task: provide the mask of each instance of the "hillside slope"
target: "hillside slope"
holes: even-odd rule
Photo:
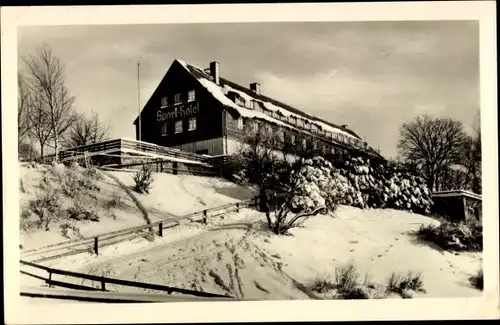
[[[83,254],[50,263],[56,267],[88,273],[226,294],[243,299],[297,299],[320,298],[318,294],[304,288],[310,287],[317,278],[333,278],[336,268],[351,263],[360,271],[362,282],[365,277],[377,288],[385,286],[392,272],[404,274],[409,271],[422,274],[422,279],[426,292],[414,295],[429,297],[467,297],[478,296],[482,293],[471,286],[467,280],[481,267],[481,253],[462,253],[458,255],[442,251],[415,241],[410,233],[421,225],[436,221],[421,215],[399,211],[378,209],[366,210],[342,206],[333,215],[320,215],[310,218],[299,228],[292,229],[291,236],[278,236],[269,232],[263,222],[264,215],[254,210],[247,209],[210,220],[208,225],[188,224],[167,230],[164,238],[157,238],[153,244],[141,239],[105,248],[98,258]],[[115,287],[111,290],[137,292],[141,289]]]
[[[21,234],[20,243],[24,249],[31,249],[64,241],[81,238],[144,224],[147,223],[136,204],[112,178],[102,173],[94,174],[82,168],[69,168],[62,165],[43,165],[22,163],[20,167],[20,190]],[[153,187],[149,194],[133,193],[145,207],[152,222],[166,218],[175,217],[209,208],[250,198],[255,195],[253,190],[238,186],[224,179],[198,176],[182,176],[154,173]],[[110,172],[130,188],[134,187],[133,173],[127,172]],[[41,222],[40,213],[44,213],[51,218],[47,231],[45,221]],[[89,213],[97,221],[85,220],[78,215]]]

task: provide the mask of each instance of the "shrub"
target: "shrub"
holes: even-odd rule
[[[323,277],[318,276],[313,282],[310,286],[310,289],[316,292],[320,293],[324,293],[336,288],[335,283],[334,283],[325,276]]]
[[[143,164],[140,170],[134,174],[134,179],[135,185],[134,190],[139,193],[149,193],[153,180],[152,169],[151,165],[147,164]]]
[[[443,221],[438,226],[434,225],[429,225],[421,226],[419,230],[417,231],[416,236],[422,240],[431,242],[446,250],[463,251],[481,251],[483,246],[482,243],[482,226],[480,222],[475,221],[459,222]]]
[[[484,286],[484,282],[483,271],[481,268],[477,273],[476,275],[472,276],[469,280],[471,283],[476,289],[483,290]]]
[[[49,230],[49,225],[52,219],[59,213],[61,208],[59,200],[59,191],[50,186],[42,185],[41,190],[37,194],[35,200],[30,202],[29,206],[30,210],[38,216],[40,220],[40,225],[45,224],[45,230]]]
[[[398,294],[404,297],[408,297],[408,291],[411,290],[417,292],[425,292],[420,272],[414,275],[412,271],[410,271],[404,276],[399,275],[401,274],[392,273],[388,280],[387,289],[389,292],[393,292]]]
[[[82,220],[99,221],[99,216],[97,212],[95,199],[91,198],[83,193],[79,194],[72,198],[72,205],[67,209],[68,217],[72,219],[78,220]]]
[[[21,209],[20,218],[20,230],[26,232],[28,232],[35,228],[39,228],[41,224],[40,220],[33,220],[32,218],[33,212],[30,208],[24,207]]]
[[[277,234],[285,234],[290,229],[302,222],[309,217],[325,211],[334,211],[337,207],[341,198],[345,193],[346,187],[342,182],[346,183],[344,178],[339,175],[334,173],[332,166],[329,162],[320,157],[314,157],[316,158],[304,160],[291,174],[289,184],[286,185],[286,194],[281,204],[278,205],[275,212],[275,219],[273,222],[268,216],[268,223],[271,230]]]
[[[73,162],[68,169],[64,165],[58,164],[53,165],[51,171],[57,179],[63,194],[71,198],[83,191],[87,192],[98,191],[101,189],[96,185],[96,181],[98,178],[96,169],[83,169],[78,164]]]
[[[79,229],[74,225],[70,224],[66,222],[60,225],[61,231],[64,237],[69,238],[67,239],[80,238],[84,237],[80,234],[80,233]]]
[[[349,294],[356,291],[359,286],[359,282],[360,274],[352,264],[339,268],[335,269],[335,279],[337,287],[340,293]]]

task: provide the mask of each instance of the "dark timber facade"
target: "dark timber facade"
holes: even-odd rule
[[[355,133],[344,125],[339,126],[310,115],[263,95],[259,83],[254,83],[247,88],[220,77],[220,64],[213,61],[208,69],[202,69],[178,60],[175,60],[144,107],[141,113],[141,141],[152,143],[162,146],[175,148],[184,151],[213,156],[228,155],[236,152],[249,131],[264,127],[275,136],[278,142],[290,144],[290,152],[299,156],[304,152],[316,152],[324,155],[340,152],[355,152],[374,157],[381,157]],[[136,138],[139,139],[138,117],[134,122],[136,126]]]

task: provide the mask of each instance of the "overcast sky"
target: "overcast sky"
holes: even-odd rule
[[[439,116],[448,116],[462,121],[467,127],[472,124],[479,108],[479,23],[470,21],[416,22],[350,22],[296,23],[209,24],[25,27],[19,29],[19,57],[35,52],[38,47],[46,43],[67,66],[67,86],[76,98],[75,107],[80,112],[97,111],[102,120],[109,124],[112,137],[135,137],[133,122],[138,113],[137,84],[137,60],[141,62],[141,88],[142,104],[146,102],[174,59],[178,58],[203,68],[208,67],[210,61],[218,60],[221,65],[221,76],[244,85],[255,81],[261,83],[263,93],[278,100],[337,124],[346,124],[375,147],[380,147],[385,157],[395,156],[400,124],[424,113]]]

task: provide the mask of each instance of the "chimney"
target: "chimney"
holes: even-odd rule
[[[349,126],[347,125],[342,125],[341,128],[347,128]]]
[[[220,82],[220,66],[219,62],[214,61],[210,63],[210,74],[213,78],[214,81],[218,86]]]
[[[261,86],[260,84],[255,82],[256,83],[251,83],[250,85],[250,89],[259,95],[261,94]]]

